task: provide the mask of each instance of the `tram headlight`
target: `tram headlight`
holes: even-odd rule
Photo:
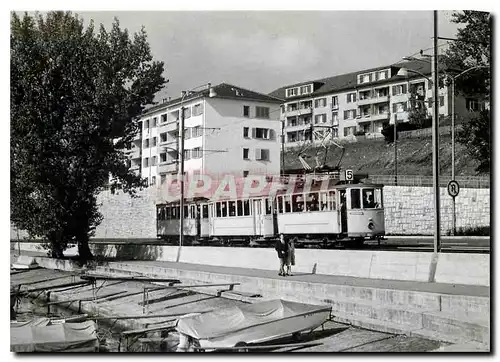
[[[374,229],[374,223],[373,222],[369,222],[368,227],[371,231],[372,230]]]

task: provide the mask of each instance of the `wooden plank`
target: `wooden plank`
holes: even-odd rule
[[[71,303],[77,301],[90,301],[103,299],[120,294],[126,293],[128,291],[118,291],[120,292],[115,292],[105,295],[97,297],[95,300],[93,296],[91,296],[82,298],[78,298],[66,300],[55,301],[47,303],[47,305],[51,305],[67,303]]]
[[[59,275],[42,279],[38,279],[34,281],[29,282],[25,282],[21,281],[17,283],[16,282],[12,283],[11,284],[11,285],[16,286],[20,285],[24,286],[34,284],[41,283],[54,280],[65,278],[73,276],[77,276],[74,274],[69,274],[61,275],[58,273]]]
[[[89,282],[85,281],[81,281],[77,282],[74,282],[68,283],[52,286],[47,286],[38,288],[34,288],[20,291],[20,294],[25,294],[34,292],[39,291],[52,289],[65,287],[79,285],[87,284]]]
[[[177,284],[182,282],[178,279],[166,278],[154,278],[139,276],[117,276],[95,275],[91,275],[85,274],[87,275],[80,275],[80,278],[86,280],[113,280],[130,281],[134,281],[157,282],[165,282]]]
[[[176,289],[183,288],[187,288],[206,287],[227,286],[233,287],[236,285],[240,285],[240,283],[218,283],[214,284],[199,284],[185,285],[179,284],[181,285],[177,285],[166,287],[167,288],[178,288]]]

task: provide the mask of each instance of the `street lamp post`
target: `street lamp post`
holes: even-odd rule
[[[434,32],[433,43],[434,52],[432,72],[433,74],[433,130],[433,157],[434,199],[435,228],[434,233],[434,251],[435,253],[439,252],[441,248],[440,241],[440,197],[439,174],[439,106],[438,61],[438,14],[437,10],[434,10],[433,14]]]
[[[176,262],[179,262],[182,248],[183,244],[184,224],[184,177],[185,179],[184,170],[184,139],[185,141],[184,133],[185,129],[184,124],[184,110],[183,103],[187,95],[190,95],[191,92],[198,89],[202,87],[208,86],[209,93],[208,96],[213,98],[216,94],[211,87],[211,83],[207,83],[196,87],[188,91],[183,91],[180,103],[180,115],[179,130],[180,142],[178,156],[180,165],[179,169],[180,175],[180,210],[179,241],[179,245],[176,260]]]

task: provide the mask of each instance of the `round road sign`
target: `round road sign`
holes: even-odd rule
[[[458,182],[454,180],[452,180],[448,183],[447,187],[449,195],[454,198],[455,197],[459,194],[460,187],[459,186]]]

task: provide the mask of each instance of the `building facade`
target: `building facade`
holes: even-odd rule
[[[325,139],[339,139],[347,137],[364,135],[368,138],[382,137],[381,132],[384,126],[395,122],[407,122],[410,108],[426,106],[428,115],[432,116],[433,95],[430,64],[420,60],[400,62],[397,66],[380,67],[282,87],[270,93],[271,96],[283,99],[280,119],[283,125],[284,142],[286,147],[293,147],[309,141],[317,143]],[[455,114],[462,114],[478,110],[481,106],[476,100],[457,96],[455,100]],[[439,89],[439,113],[443,116],[452,115],[450,87],[444,86]],[[402,76],[401,68],[409,70]]]
[[[166,180],[167,174],[175,174],[179,173],[180,125],[181,106],[184,110],[184,171],[189,176],[200,174],[214,175],[233,174],[243,176],[250,174],[280,174],[280,141],[279,136],[281,132],[280,107],[282,100],[228,84],[223,83],[209,89],[185,94],[180,98],[157,105],[147,110],[138,121],[140,131],[126,151],[131,169],[138,173],[151,185],[159,185]]]

